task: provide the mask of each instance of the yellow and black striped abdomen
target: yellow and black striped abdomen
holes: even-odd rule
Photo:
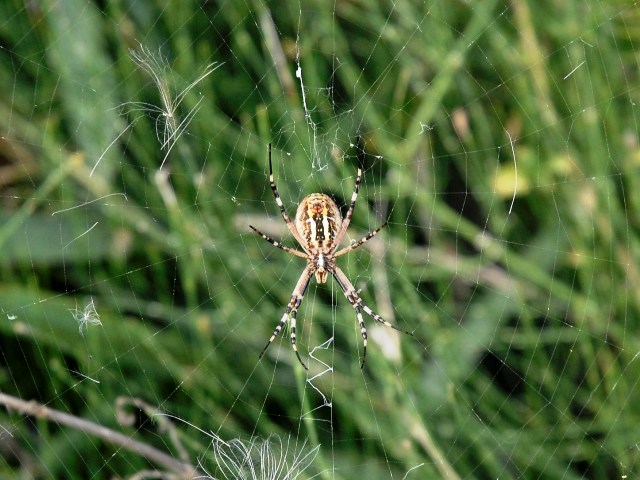
[[[298,208],[295,219],[295,223],[296,227],[302,236],[306,245],[303,245],[308,252],[319,254],[331,254],[336,248],[335,240],[341,226],[342,220],[340,212],[335,203],[330,197],[324,194],[315,193],[309,195],[303,199]]]

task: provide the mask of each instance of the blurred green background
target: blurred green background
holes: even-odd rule
[[[255,478],[381,479],[386,478],[635,478],[639,473],[639,271],[640,151],[638,143],[640,8],[626,1],[464,1],[147,2],[67,0],[7,1],[0,8],[0,392],[109,428],[221,478],[235,478],[219,468],[220,454],[207,432],[245,442],[279,438],[290,459],[299,452],[318,452],[303,473],[263,473]],[[310,371],[300,369],[284,332],[260,362],[257,357],[283,312],[304,264],[251,234],[249,223],[293,247],[268,186],[267,145],[273,142],[275,175],[290,216],[306,193],[329,192],[343,209],[352,194],[356,164],[354,138],[361,135],[365,145],[365,177],[348,238],[355,239],[389,220],[381,236],[339,262],[371,308],[415,336],[398,335],[366,318],[370,336],[366,369],[360,370],[361,340],[352,308],[333,281],[319,287],[313,280],[298,315],[298,344]],[[153,478],[149,470],[167,468],[83,429],[58,424],[45,416],[0,408],[0,478]]]

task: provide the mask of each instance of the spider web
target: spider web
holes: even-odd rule
[[[69,0],[3,4],[0,8],[0,200],[0,315],[0,476],[4,478],[373,478],[632,478],[639,473],[638,422],[638,239],[638,56],[638,4],[612,1],[536,5],[525,2],[289,2],[282,4],[215,2],[152,4]],[[285,329],[260,361],[258,356],[285,309],[305,262],[268,244],[249,230],[249,223],[286,245],[295,248],[269,189],[267,147],[272,142],[274,172],[282,200],[291,217],[304,196],[316,191],[331,195],[345,213],[354,187],[358,136],[364,144],[364,176],[347,241],[355,241],[388,220],[379,236],[337,261],[370,308],[414,336],[403,335],[365,318],[369,334],[366,368],[360,369],[362,340],[354,311],[333,279],[321,286],[312,280],[298,312],[298,347],[310,371],[298,365]]]

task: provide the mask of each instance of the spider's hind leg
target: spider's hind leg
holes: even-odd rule
[[[261,352],[259,356],[260,360],[264,355],[268,348],[279,334],[286,324],[289,317],[290,309],[289,307],[287,310],[273,332],[269,340]]]
[[[268,348],[280,333],[289,319],[291,322],[291,341],[292,347],[301,365],[307,370],[309,369],[302,360],[297,348],[296,339],[296,319],[297,311],[290,308],[287,309],[279,323],[276,327],[272,335],[260,354],[258,358],[262,358]]]
[[[292,347],[296,355],[299,362],[306,371],[308,368],[301,358],[300,354],[299,354],[296,342],[296,321],[297,309],[292,312],[291,317],[291,331],[290,338]]]
[[[292,347],[301,365],[307,370],[309,369],[302,360],[297,348],[296,337],[296,321],[297,311],[303,299],[307,288],[314,271],[312,267],[308,265],[303,272],[300,277],[293,292],[287,308],[280,321],[266,345],[259,356],[261,358],[271,344],[280,333],[289,319],[291,322],[291,341]]]
[[[366,360],[367,333],[362,314],[362,310],[376,321],[388,327],[412,336],[412,333],[399,328],[387,321],[382,317],[371,310],[364,302],[359,295],[351,282],[337,265],[333,265],[332,270],[333,275],[345,296],[355,310],[357,319],[360,327],[364,343],[363,356],[361,362],[361,368],[363,368]]]
[[[368,337],[366,328],[362,314],[360,308],[357,304],[353,303],[352,304],[356,313],[357,320],[358,320],[363,340],[363,354],[361,360],[361,369],[363,369],[366,361],[366,353],[367,349]]]

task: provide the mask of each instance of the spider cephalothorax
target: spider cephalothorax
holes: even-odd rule
[[[307,369],[299,354],[296,343],[296,321],[297,311],[301,303],[311,278],[315,273],[316,281],[321,284],[326,282],[330,272],[355,310],[363,339],[363,355],[361,364],[363,368],[366,359],[367,333],[362,314],[362,310],[375,320],[389,327],[408,334],[412,334],[394,326],[372,311],[360,297],[354,286],[335,262],[335,259],[357,248],[369,240],[385,227],[385,223],[358,241],[338,250],[349,226],[357,198],[362,177],[362,166],[358,167],[356,181],[349,208],[343,220],[336,203],[326,194],[314,193],[306,196],[298,206],[294,224],[287,213],[277,189],[273,174],[271,155],[271,145],[269,145],[269,161],[270,185],[281,214],[289,230],[304,251],[287,247],[250,226],[255,232],[274,245],[288,253],[306,259],[307,265],[298,281],[286,310],[268,342],[259,356],[261,357],[290,319],[291,326],[291,344],[300,363]]]

